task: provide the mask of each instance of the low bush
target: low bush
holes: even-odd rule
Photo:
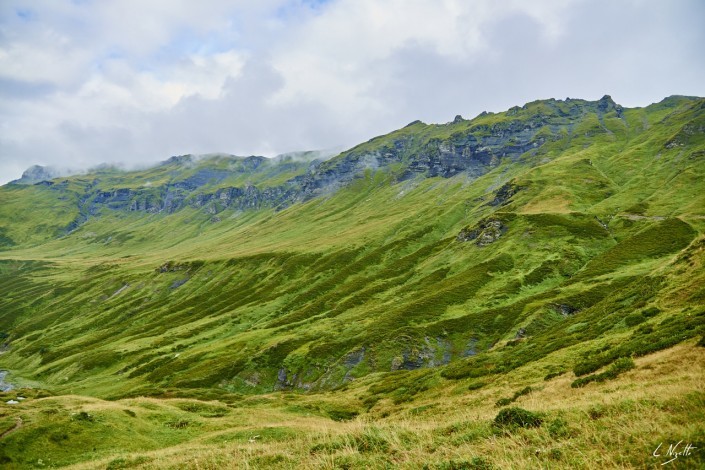
[[[541,426],[543,419],[539,414],[517,407],[503,408],[494,419],[494,426],[501,428],[508,428],[517,427],[528,428]]]
[[[657,315],[661,312],[661,310],[655,307],[651,307],[642,311],[641,314],[646,317],[649,318],[653,317]]]
[[[481,457],[474,457],[469,460],[452,460],[441,462],[428,464],[424,464],[423,470],[490,470],[494,468],[491,464]]]
[[[513,402],[513,401],[515,401],[510,398],[502,398],[498,400],[497,400],[495,404],[495,406],[500,407],[507,406]]]
[[[554,372],[551,372],[547,374],[544,378],[544,381],[548,381],[556,377],[563,375],[566,372],[564,371],[558,371]]]
[[[82,411],[73,416],[73,419],[77,421],[92,422],[94,421],[94,416],[85,411]]]
[[[389,440],[385,437],[380,429],[375,427],[369,427],[364,429],[361,433],[353,435],[348,437],[351,446],[361,453],[384,453],[388,451],[390,447]]]
[[[515,392],[511,398],[502,398],[496,402],[496,406],[499,407],[506,406],[516,401],[520,397],[529,394],[534,390],[529,386],[528,386],[523,389]]]
[[[561,418],[556,418],[550,422],[547,428],[550,436],[555,439],[566,438],[572,436],[573,432],[568,425],[567,421]]]
[[[638,327],[632,336],[615,347],[606,346],[604,350],[594,351],[589,354],[590,359],[577,363],[573,370],[576,376],[581,376],[589,374],[615,361],[621,357],[639,357],[668,348],[697,335],[703,332],[702,318],[697,315],[671,315],[656,326],[649,324]]]
[[[631,327],[632,327],[644,322],[646,318],[643,314],[639,313],[635,313],[637,314],[632,314],[625,317],[625,322],[626,326]]]
[[[472,391],[481,389],[482,388],[487,385],[486,382],[481,381],[477,381],[472,383],[468,386],[468,390]]]
[[[176,406],[182,410],[187,412],[194,413],[207,418],[213,418],[226,416],[229,412],[228,408],[221,406],[204,403],[188,402],[183,403],[178,403]]]
[[[629,357],[623,357],[618,359],[603,373],[590,375],[575,380],[571,385],[572,388],[580,388],[592,382],[603,382],[607,380],[615,378],[622,373],[635,368],[634,361]]]
[[[120,457],[115,459],[108,463],[106,470],[115,470],[122,469],[133,468],[138,465],[148,462],[150,458],[139,456],[135,458],[126,458]]]
[[[191,423],[187,420],[175,420],[177,421],[172,421],[165,423],[165,426],[174,429],[184,429],[190,426]]]
[[[326,411],[330,418],[335,421],[348,421],[353,419],[360,413],[356,410],[342,409],[330,409]]]

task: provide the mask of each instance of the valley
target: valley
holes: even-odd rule
[[[696,449],[672,463],[680,468],[701,468],[705,459],[705,339],[705,99],[674,96],[644,108],[623,108],[607,96],[597,101],[549,99],[443,124],[414,123],[333,156],[310,151],[276,157],[178,156],[145,170],[125,171],[108,166],[61,178],[35,170],[0,188],[0,367],[14,388],[2,393],[0,462],[8,468],[507,468],[659,468],[664,461],[652,455],[659,444],[691,443]]]

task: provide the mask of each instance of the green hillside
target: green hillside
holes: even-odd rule
[[[704,339],[705,326],[705,98],[671,97],[645,108],[624,109],[607,96],[598,101],[546,100],[444,124],[414,123],[324,160],[316,153],[278,157],[174,157],[153,168],[133,172],[109,168],[48,181],[11,183],[0,188],[0,368],[15,387],[3,399],[27,398],[14,405],[0,404],[0,461],[9,468],[75,465],[79,468],[313,468],[405,467],[410,468],[617,468],[661,465],[650,455],[659,443],[685,441],[705,449]],[[680,457],[679,468],[702,468],[705,453]]]

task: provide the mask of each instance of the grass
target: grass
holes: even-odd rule
[[[259,192],[296,183],[310,163],[272,163],[220,157],[198,161],[176,159],[142,173],[107,170],[46,185],[0,187],[0,366],[29,398],[16,405],[2,405],[1,429],[24,423],[0,440],[0,457],[9,468],[56,465],[89,468],[236,467],[373,468],[644,467],[658,439],[703,441],[701,395],[703,321],[705,230],[702,189],[704,141],[697,133],[702,100],[674,98],[641,110],[619,110],[610,103],[545,100],[500,113],[442,125],[415,124],[363,144],[317,166],[321,174],[346,173],[341,189],[284,206],[258,203],[248,209],[221,202],[248,179]],[[481,170],[438,175],[418,162],[447,159],[448,149],[468,148],[485,161]],[[167,183],[178,188],[185,201],[177,210],[151,214],[147,208]],[[477,145],[509,134],[504,157],[484,155]],[[110,195],[105,206],[96,206],[84,196],[94,189]],[[372,156],[392,159],[376,171],[366,168]]]
[[[703,438],[703,394],[695,391],[703,376],[704,350],[690,343],[635,360],[629,377],[620,376],[607,383],[579,389],[570,388],[570,377],[557,379],[532,391],[520,408],[505,408],[499,412],[487,398],[505,393],[506,385],[496,381],[477,392],[455,393],[449,383],[427,391],[417,400],[430,410],[411,412],[419,405],[382,403],[348,421],[337,421],[313,411],[317,406],[332,406],[333,400],[347,400],[359,392],[361,384],[334,395],[304,395],[280,393],[249,399],[244,398],[231,404],[193,400],[136,398],[111,401],[71,396],[29,398],[16,408],[6,408],[9,418],[21,414],[26,425],[5,437],[1,447],[7,468],[22,468],[30,465],[65,465],[77,469],[131,466],[138,468],[192,467],[209,468],[238,468],[246,464],[256,468],[328,468],[336,466],[383,468],[389,464],[401,468],[449,468],[453,465],[484,465],[489,468],[552,466],[593,469],[596,461],[603,468],[641,467],[658,464],[652,454],[660,442],[684,439],[697,447]],[[535,374],[538,364],[518,369],[504,379],[509,383],[521,383]],[[686,468],[696,468],[703,463],[703,454],[695,453],[680,460]],[[79,444],[85,452],[72,454],[69,449]],[[120,429],[130,428],[130,433],[121,437]],[[21,454],[12,451],[20,444],[24,449]]]

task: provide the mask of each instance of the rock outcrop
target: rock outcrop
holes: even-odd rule
[[[495,242],[506,232],[507,228],[500,220],[494,219],[488,219],[482,221],[473,227],[466,227],[457,235],[456,240],[460,242],[474,241],[476,245],[481,247],[486,246]]]

